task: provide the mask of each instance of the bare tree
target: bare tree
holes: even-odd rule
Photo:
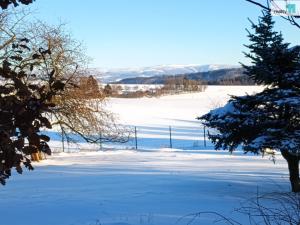
[[[89,142],[118,141],[126,141],[128,137],[127,132],[115,122],[114,116],[104,108],[105,97],[99,88],[97,81],[88,75],[86,68],[88,59],[85,55],[81,44],[77,42],[63,29],[63,25],[55,26],[48,26],[43,23],[25,24],[19,19],[11,27],[10,16],[15,15],[1,12],[0,19],[0,73],[0,183],[5,184],[6,179],[11,176],[11,169],[15,167],[18,172],[22,174],[22,164],[29,169],[33,169],[29,155],[41,151],[50,154],[51,150],[46,142],[50,140],[48,136],[39,134],[42,128],[52,129],[53,125],[61,128],[63,135],[69,139],[69,132],[73,132],[79,135]]]
[[[105,109],[105,99],[106,95],[99,89],[97,81],[91,76],[89,77],[80,77],[72,81],[75,87],[66,89],[66,91],[62,95],[55,99],[55,103],[59,106],[53,113],[53,125],[58,125],[60,128],[67,141],[73,141],[69,133],[70,132],[75,133],[88,142],[94,143],[113,142],[126,142],[129,137],[129,133],[126,128],[116,123],[114,115],[112,113]]]
[[[0,49],[1,53],[0,56],[2,59],[5,57],[6,53],[10,47],[13,42],[16,41],[17,37],[25,37],[20,33],[24,33],[23,31],[25,27],[25,23],[24,22],[29,15],[31,14],[30,10],[26,9],[16,9],[12,11],[10,10],[6,10],[0,11]]]
[[[32,41],[30,48],[37,50],[42,44],[51,51],[51,55],[47,59],[47,65],[40,63],[40,71],[45,71],[36,75],[41,79],[48,79],[47,75],[51,70],[55,70],[55,78],[62,78],[68,80],[65,90],[63,94],[54,99],[57,108],[48,115],[54,125],[59,127],[63,140],[74,141],[71,137],[71,133],[75,133],[88,142],[97,143],[95,142],[113,141],[124,142],[128,140],[129,136],[129,131],[117,123],[113,114],[105,109],[105,95],[102,89],[99,88],[97,80],[94,79],[90,71],[87,67],[89,59],[84,53],[84,49],[81,43],[75,40],[65,29],[65,25],[61,24],[57,26],[50,26],[42,22],[35,22],[27,27],[26,33]],[[26,59],[23,63],[26,64]]]

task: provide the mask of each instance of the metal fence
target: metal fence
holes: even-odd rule
[[[150,126],[134,126],[129,128],[133,131],[129,140],[125,143],[106,143],[90,144],[82,143],[72,144],[64,143],[64,151],[67,152],[90,151],[100,151],[116,149],[122,149],[145,150],[154,150],[166,148],[173,149],[180,149],[185,150],[190,149],[194,150],[213,149],[212,143],[207,139],[208,129],[202,126]],[[53,152],[63,152],[62,144],[61,146],[52,146]]]

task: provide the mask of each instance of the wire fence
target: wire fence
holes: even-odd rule
[[[101,151],[117,149],[144,150],[155,150],[167,148],[169,149],[196,150],[204,150],[213,149],[213,144],[207,139],[209,130],[204,126],[150,126],[135,126],[131,127],[132,134],[126,143],[115,143],[101,142],[101,141],[97,144],[77,143],[73,144],[67,143],[62,144],[59,146],[53,146],[52,148],[53,152],[61,152],[96,151]],[[58,139],[55,140],[59,141]]]

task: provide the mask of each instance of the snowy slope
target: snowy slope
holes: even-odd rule
[[[203,132],[203,125],[195,118],[215,108],[224,105],[231,95],[241,95],[250,94],[262,90],[262,87],[254,86],[208,86],[205,92],[186,94],[165,96],[158,98],[112,98],[107,101],[106,108],[115,114],[120,124],[123,124],[133,131],[134,126],[137,126],[138,140],[138,147],[142,149],[157,149],[169,147],[169,126],[171,126],[172,134],[173,147],[183,149],[200,149],[204,147]],[[104,144],[104,147],[112,148],[116,147],[124,149],[128,149],[135,148],[135,141],[133,137],[128,143],[122,144]],[[81,144],[82,148],[99,148],[99,146],[94,146]],[[60,141],[56,141],[53,145],[57,146],[61,150],[61,145]],[[77,148],[77,145],[66,145],[68,149]],[[52,140],[61,140],[58,136],[52,136]],[[207,142],[208,147],[213,148],[211,144]]]
[[[121,123],[131,125],[155,125],[159,126],[164,125],[189,125],[192,123],[197,122],[196,117],[208,112],[210,110],[225,104],[230,97],[230,95],[237,95],[239,96],[247,94],[252,94],[261,91],[263,87],[257,86],[208,86],[205,92],[190,93],[175,95],[163,96],[159,98],[140,98],[136,99],[132,98],[112,98],[107,103],[107,108],[118,115]]]
[[[205,65],[192,64],[188,65],[161,65],[149,67],[135,68],[114,69],[110,70],[100,69],[93,69],[92,71],[101,82],[105,83],[112,82],[127,78],[138,77],[148,77],[162,75],[170,75],[187,74],[191,73],[204,72],[221,69],[236,68],[239,66],[227,65],[215,65],[213,64],[209,65]]]
[[[231,155],[224,151],[218,152],[205,148],[200,145],[200,149],[188,148],[180,149],[179,146],[194,135],[198,140],[197,133],[199,122],[195,121],[195,117],[225,102],[229,94],[235,94],[240,95],[261,90],[261,87],[231,87],[211,86],[203,93],[178,95],[159,98],[125,99],[112,99],[106,106],[119,115],[120,122],[129,125],[144,126],[149,128],[145,132],[140,134],[141,141],[139,150],[122,150],[114,149],[95,152],[65,153],[56,154],[45,161],[35,164],[36,170],[32,172],[25,171],[23,175],[14,174],[5,187],[1,187],[0,194],[1,225],[138,225],[186,225],[192,217],[183,217],[188,214],[205,211],[214,211],[239,220],[242,225],[249,225],[248,218],[232,211],[249,198],[256,196],[257,190],[261,193],[269,193],[275,191],[289,191],[289,186],[286,162],[278,155],[275,165],[266,157],[247,155],[237,152]],[[156,147],[155,143],[161,141],[166,134],[164,128],[170,125],[188,130],[173,134],[180,136],[177,148]],[[193,224],[208,225],[214,224],[216,218],[212,215],[204,214],[201,218],[197,218]],[[149,149],[146,142],[147,138],[151,138],[154,149]],[[222,222],[217,224],[226,224]]]

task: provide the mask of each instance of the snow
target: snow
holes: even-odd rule
[[[108,104],[108,109],[118,114],[120,120],[123,124],[132,125],[138,125],[145,126],[143,125],[160,126],[164,125],[187,126],[191,126],[191,124],[198,124],[198,125],[193,127],[199,127],[199,122],[195,118],[215,108],[225,105],[231,94],[232,95],[245,95],[246,93],[251,94],[262,90],[262,87],[256,86],[209,86],[205,92],[201,92],[189,94],[171,95],[158,98],[121,99],[116,98],[111,100]]]
[[[287,189],[287,172],[285,163],[279,159],[274,166],[268,159],[255,156],[246,156],[241,154],[231,155],[224,152],[206,151],[200,152],[178,151],[108,151],[102,152],[63,154],[55,155],[48,160],[38,164],[36,171],[19,176],[15,176],[1,192],[1,212],[3,225],[68,224],[80,225],[96,224],[97,219],[103,224],[115,225],[120,224],[176,224],[177,220],[188,214],[203,211],[216,211],[232,216],[231,211],[256,192],[257,188],[270,191],[278,189],[277,185],[283,185]],[[213,217],[204,217],[200,224],[213,224]],[[177,224],[186,224],[186,219]]]
[[[191,217],[183,217],[189,214],[204,211],[214,211],[239,220],[243,224],[249,224],[247,217],[233,211],[249,198],[255,196],[258,190],[263,193],[275,191],[289,191],[288,172],[286,162],[278,155],[274,165],[269,158],[236,152],[230,154],[225,151],[213,151],[210,146],[204,149],[201,140],[201,126],[195,118],[219,105],[225,104],[229,94],[242,95],[262,90],[262,87],[236,87],[209,86],[206,92],[156,98],[128,99],[111,99],[107,104],[108,108],[119,115],[119,121],[129,126],[136,126],[140,129],[139,138],[139,149],[135,150],[131,148],[120,150],[114,145],[105,144],[103,151],[63,153],[57,153],[45,160],[34,165],[36,170],[32,172],[25,171],[23,175],[13,174],[5,187],[1,187],[0,195],[1,225],[140,225],[156,225],[187,224]],[[173,149],[155,144],[168,139],[168,125],[174,126],[174,139],[178,140]],[[206,214],[196,220],[194,224],[214,224],[215,216]],[[194,140],[200,140],[200,145],[193,145]],[[147,142],[148,138],[152,140],[152,147]],[[57,144],[57,140],[51,142],[51,146]]]
[[[96,68],[91,71],[96,75],[99,74],[99,80],[104,83],[107,83],[121,80],[122,79],[136,77],[147,77],[163,75],[173,75],[186,74],[191,73],[204,72],[221,69],[237,68],[241,66],[233,65],[224,65],[212,64],[206,65],[192,64],[182,65],[176,64],[171,65],[160,65],[148,67],[134,68],[107,69],[100,68]]]
[[[239,112],[234,105],[233,102],[228,102],[224,107],[218,108],[211,111],[210,112],[211,115],[214,116],[222,117],[226,115],[226,114],[230,114],[239,113]]]

